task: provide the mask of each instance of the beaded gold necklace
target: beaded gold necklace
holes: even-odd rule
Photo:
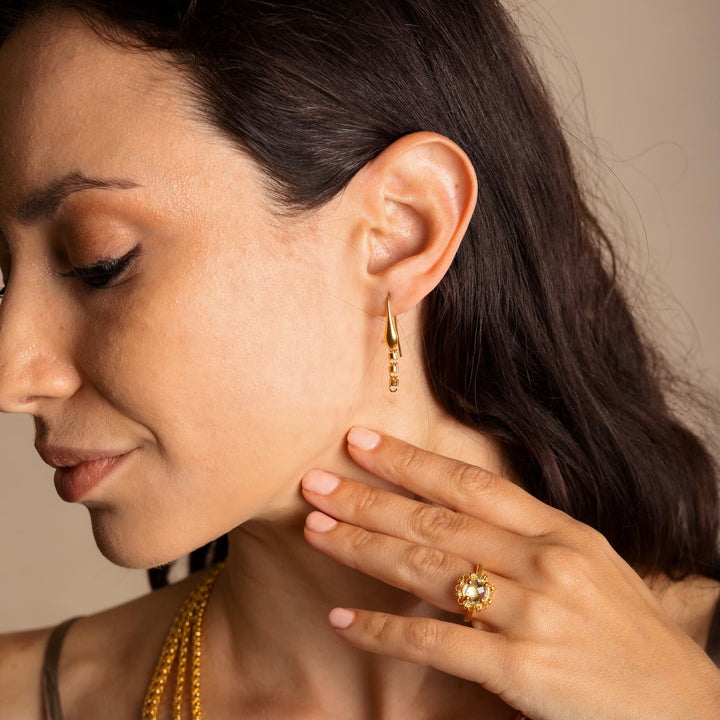
[[[225,562],[216,565],[201,584],[193,590],[181,607],[167,635],[156,667],[143,704],[142,720],[157,720],[162,696],[176,658],[178,662],[177,667],[175,690],[172,706],[172,720],[181,720],[185,701],[184,693],[186,676],[188,668],[187,656],[189,647],[193,647],[190,665],[190,707],[192,720],[202,720],[200,697],[200,670],[202,626],[204,613],[210,593]]]

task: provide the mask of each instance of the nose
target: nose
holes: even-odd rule
[[[23,277],[17,273],[8,284],[5,295],[0,301],[0,412],[38,414],[41,405],[49,400],[70,397],[77,390],[79,379],[77,372],[70,360],[70,338],[68,318],[63,318],[62,303],[58,303],[48,292],[43,293],[39,282],[32,282],[29,276]]]

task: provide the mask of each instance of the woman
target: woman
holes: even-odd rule
[[[0,647],[1,717],[394,717],[718,717],[718,668],[711,658],[720,574],[716,467],[700,441],[671,415],[662,392],[658,359],[636,329],[613,272],[610,245],[585,203],[547,97],[500,6],[492,2],[237,2],[157,3],[69,0],[11,4],[2,14],[0,155],[4,293],[0,309],[0,410],[34,415],[38,452],[54,467],[59,495],[89,508],[96,543],[109,559],[123,566],[157,568],[198,548],[210,567],[127,604],[51,629],[5,636]]]

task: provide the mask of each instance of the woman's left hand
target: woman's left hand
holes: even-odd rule
[[[718,718],[719,671],[701,648],[667,616],[639,575],[616,553],[600,533],[534,498],[515,484],[482,469],[423,450],[387,435],[375,435],[378,443],[366,450],[349,442],[349,451],[356,463],[377,476],[439,505],[434,505],[313,470],[303,478],[304,498],[336,522],[314,511],[307,517],[306,538],[315,548],[345,564],[424,599],[442,610],[463,614],[453,590],[459,576],[473,572],[479,561],[495,587],[495,602],[484,611],[473,615],[472,627],[430,618],[398,616],[359,609],[332,612],[338,634],[359,648],[431,667],[479,684],[531,718]],[[363,429],[348,438],[372,440],[374,434]]]

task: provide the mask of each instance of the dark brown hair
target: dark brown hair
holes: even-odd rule
[[[529,492],[599,530],[628,562],[644,572],[661,571],[678,580],[693,572],[719,578],[717,467],[701,441],[673,416],[666,401],[664,365],[659,354],[642,338],[618,282],[613,251],[577,183],[570,154],[547,93],[509,17],[497,0],[198,0],[191,2],[131,0],[5,0],[0,15],[0,42],[31,13],[55,6],[78,10],[103,38],[147,51],[162,50],[191,81],[195,99],[204,117],[249,154],[266,174],[275,198],[290,210],[316,208],[338,194],[360,168],[400,136],[425,129],[449,136],[469,154],[479,178],[479,201],[465,239],[445,277],[427,299],[423,333],[426,375],[439,403],[459,421],[498,438]],[[193,552],[194,567],[201,567],[226,552],[226,542]],[[150,572],[154,586],[166,581],[166,566]]]

